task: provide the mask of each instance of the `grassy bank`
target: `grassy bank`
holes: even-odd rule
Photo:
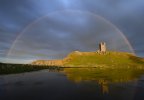
[[[60,70],[61,68],[62,67],[54,66],[42,66],[32,65],[28,65],[24,64],[26,65],[20,64],[6,64],[0,63],[0,75],[9,74],[13,74],[27,72],[36,71],[44,69],[55,70]]]

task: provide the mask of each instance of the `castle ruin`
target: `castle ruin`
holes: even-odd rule
[[[105,42],[101,42],[99,45],[99,48],[100,52],[105,53],[106,51],[106,43]]]

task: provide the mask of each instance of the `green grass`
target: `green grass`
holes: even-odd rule
[[[67,58],[65,58],[65,62],[64,64],[65,66],[78,67],[105,67],[128,67],[132,66],[135,67],[135,66],[139,67],[143,67],[144,65],[144,59],[137,57],[132,54],[123,52],[108,52],[105,54],[99,54],[95,52],[81,52],[79,53],[75,52],[71,52],[73,53],[69,54]]]
[[[14,74],[28,72],[41,70],[45,69],[54,70],[60,70],[61,68],[62,67],[54,66],[42,66],[32,65],[18,64],[6,64],[0,63],[0,75],[9,74]]]
[[[132,54],[123,52],[108,52],[105,54],[99,54],[95,52],[72,52],[63,60],[64,64],[64,65],[60,67],[56,66],[49,66],[39,65],[41,66],[35,65],[30,65],[12,64],[6,64],[0,63],[0,75],[5,74],[9,74],[20,73],[34,71],[45,69],[58,69],[64,67],[84,67],[91,68],[95,67],[100,68],[111,68],[116,70],[121,68],[128,68],[129,70],[131,69],[138,68],[143,70],[144,68],[144,59],[137,57]],[[110,73],[111,71],[107,72]],[[75,70],[77,70],[76,68]],[[121,69],[123,70],[125,69]]]

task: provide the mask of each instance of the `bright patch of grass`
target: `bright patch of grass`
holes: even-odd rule
[[[132,54],[123,52],[108,52],[105,54],[99,54],[95,52],[71,52],[73,53],[69,54],[67,58],[65,58],[64,63],[65,66],[78,67],[91,67],[89,66],[94,67],[131,67],[129,66],[137,67],[135,66],[139,67],[143,67],[144,65],[144,59],[137,57]]]

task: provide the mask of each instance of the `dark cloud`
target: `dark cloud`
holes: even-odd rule
[[[89,16],[83,16],[79,14],[79,16],[75,15],[67,15],[66,14],[67,18],[62,15],[51,16],[50,13],[67,9],[74,10],[78,10],[90,12],[102,16],[108,20],[118,27],[125,35],[128,39],[132,45],[136,53],[140,56],[144,56],[143,49],[144,51],[144,45],[143,47],[144,42],[143,38],[144,36],[143,31],[144,33],[144,12],[143,14],[144,6],[144,0],[41,0],[37,1],[33,0],[0,0],[0,53],[1,57],[5,57],[10,48],[14,41],[24,28],[32,22],[41,17],[49,14],[50,16],[44,20],[42,20],[26,31],[23,36],[17,41],[17,45],[13,48],[13,52],[16,52],[12,56],[16,58],[23,58],[28,59],[28,57],[33,58],[33,56],[44,58],[47,58],[48,55],[52,57],[57,55],[62,56],[71,51],[78,49],[83,51],[88,50],[95,50],[97,45],[99,41],[105,39],[108,44],[109,48],[112,49],[116,48],[121,50],[126,47],[122,45],[118,47],[116,47],[109,38],[115,38],[114,33],[108,34],[104,36],[99,33],[105,33],[103,28],[104,28],[103,23],[101,28],[99,22],[99,28],[95,28],[97,25],[95,20],[91,20]],[[54,51],[49,55],[46,53]],[[57,52],[58,49],[61,53]],[[32,29],[36,27],[38,29]],[[92,38],[96,36],[98,38]],[[108,33],[108,27],[107,31]]]
[[[67,11],[63,11],[52,14],[39,20],[33,24],[30,25],[22,34],[15,43],[9,54],[9,56],[13,56],[17,55],[18,56],[23,57],[27,55],[28,57],[30,56],[45,57],[50,57],[57,58],[66,56],[69,53],[76,50],[85,51],[96,51],[97,48],[98,50],[98,43],[101,41],[106,41],[108,45],[109,50],[118,50],[125,51],[123,50],[130,51],[127,41],[125,41],[119,32],[110,24],[106,21],[90,13],[81,12],[77,11],[65,10]]]

